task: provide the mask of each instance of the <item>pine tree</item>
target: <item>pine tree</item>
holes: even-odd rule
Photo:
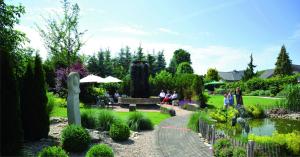
[[[243,80],[245,80],[245,81],[250,79],[254,77],[255,76],[254,69],[254,68],[257,66],[253,64],[253,57],[251,53],[250,57],[250,61],[247,68],[246,69],[244,73]]]
[[[104,51],[100,50],[98,53],[98,65],[97,72],[96,74],[102,77],[105,77],[106,73],[105,69],[105,65],[104,61],[105,63],[104,55]]]
[[[111,57],[111,53],[109,49],[107,49],[104,53],[104,61],[105,75],[106,76],[112,75],[112,71],[113,69],[112,64],[111,60],[112,62]]]
[[[33,127],[31,131],[35,132],[34,139],[36,139],[47,138],[48,136],[50,122],[49,119],[49,113],[47,107],[48,99],[46,93],[45,80],[45,76],[44,71],[42,67],[42,62],[40,56],[37,54],[35,58],[34,75],[34,82],[33,86],[35,99],[34,100],[34,110],[32,110],[36,112],[36,125],[34,126]]]
[[[136,53],[135,54],[134,59],[140,61],[144,61],[145,57],[143,53],[143,49],[140,44],[139,46]]]
[[[97,74],[98,70],[98,64],[97,59],[95,55],[94,55],[90,57],[88,61],[87,70],[88,68],[89,72],[96,74]]]
[[[292,73],[292,62],[289,58],[289,56],[284,45],[281,48],[279,55],[277,58],[277,60],[275,66],[276,66],[275,69],[274,74],[277,75],[291,75]]]
[[[20,108],[19,95],[17,87],[17,83],[15,77],[13,73],[13,68],[11,62],[11,58],[9,55],[9,53],[1,48],[0,58],[1,64],[0,70],[1,74],[1,107],[1,156],[17,156],[21,148],[23,135],[21,116]]]
[[[155,62],[156,60],[154,55],[150,54],[148,54],[146,58],[149,68],[149,74],[153,76],[154,76],[155,70],[154,72],[155,66]]]
[[[163,51],[162,51],[158,52],[158,54],[156,60],[156,64],[155,68],[156,66],[155,73],[159,73],[160,71],[165,70],[166,66],[166,64]]]

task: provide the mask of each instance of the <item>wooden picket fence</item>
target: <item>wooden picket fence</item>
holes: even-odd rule
[[[199,122],[199,133],[201,133],[202,137],[206,139],[207,140],[209,144],[214,145],[215,141],[221,138],[225,138],[231,141],[233,147],[242,147],[246,149],[247,151],[247,157],[253,157],[258,155],[260,156],[277,157],[281,157],[285,156],[285,152],[279,145],[271,144],[260,144],[250,140],[247,142],[245,142],[232,138],[225,134],[216,130],[214,126],[205,122],[200,119]]]

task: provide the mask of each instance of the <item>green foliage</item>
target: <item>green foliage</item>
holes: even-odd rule
[[[41,150],[38,154],[38,157],[68,157],[68,154],[59,146],[54,146],[50,147],[46,147]]]
[[[195,77],[193,81],[192,88],[200,103],[200,107],[202,108],[206,107],[206,102],[207,104],[208,99],[204,94],[204,84],[203,77],[196,75],[195,76]]]
[[[190,116],[187,127],[192,130],[196,132],[200,131],[199,130],[199,119],[200,119],[205,122],[209,124],[213,123],[212,122],[212,120],[208,114],[204,112],[195,112]]]
[[[91,129],[95,129],[96,128],[98,123],[97,120],[97,112],[94,110],[89,109],[87,110],[86,110],[82,112],[81,113],[81,125],[85,128]]]
[[[191,74],[193,74],[194,70],[193,72],[193,68],[192,68],[190,63],[186,62],[184,62],[180,63],[177,67],[176,72],[177,75],[186,73]]]
[[[227,139],[218,139],[214,145],[213,144],[214,154],[217,157],[228,157],[232,156],[232,152],[233,150],[231,142]]]
[[[292,73],[292,62],[289,58],[289,56],[284,45],[281,48],[279,55],[277,58],[277,60],[275,64],[275,68],[274,73],[276,75],[291,75]]]
[[[176,111],[174,109],[161,106],[160,108],[160,112],[165,114],[169,114],[171,116],[176,116]]]
[[[179,99],[191,99],[193,92],[193,90],[191,88],[192,82],[193,82],[196,75],[192,74],[179,74],[181,75],[176,75],[174,76],[175,88],[178,93],[179,97]]]
[[[165,90],[173,90],[174,88],[174,83],[173,79],[172,74],[164,70],[162,70],[162,71],[155,75],[155,77],[150,77],[149,82],[150,82],[151,90],[151,94],[153,95],[157,95],[162,89]]]
[[[233,107],[229,107],[226,111],[226,109],[217,109],[212,112],[209,113],[210,117],[213,119],[217,120],[217,121],[222,123],[226,122],[226,116],[228,121],[229,120],[230,120],[237,115],[238,115],[238,111],[234,108]]]
[[[119,121],[119,120],[113,112],[108,110],[100,110],[98,113],[97,122],[98,120],[98,128],[103,131],[109,131],[112,124],[118,121]]]
[[[51,89],[55,88],[55,74],[56,76],[54,66],[48,61],[50,60],[46,60],[43,65],[43,68],[45,72],[45,77],[48,88],[48,89],[52,90]]]
[[[112,139],[116,141],[124,141],[128,140],[129,136],[130,136],[130,132],[129,127],[125,124],[121,122],[117,122],[117,123],[112,124],[111,128],[110,126],[109,134]]]
[[[289,109],[293,111],[299,111],[300,109],[300,105],[299,107],[300,101],[300,85],[298,84],[296,85],[288,85],[284,88],[283,92],[283,96],[284,95],[286,99],[282,100],[282,102],[281,102],[283,106],[285,106]]]
[[[91,138],[88,132],[88,131],[81,127],[76,125],[69,125],[62,130],[61,140],[62,146],[66,151],[71,152],[81,152],[87,149],[91,141]]]
[[[132,112],[129,116],[127,120],[127,123],[130,129],[135,131],[146,130],[152,130],[153,128],[153,124],[150,119],[140,112]]]
[[[56,99],[53,93],[51,92],[47,92],[47,94],[46,94],[48,99],[47,110],[48,114],[50,115],[52,113],[53,109],[56,104],[55,103]]]
[[[246,151],[245,148],[241,147],[237,147],[233,149],[233,157],[247,157]]]
[[[21,148],[23,132],[22,128],[22,124],[20,108],[19,95],[16,79],[13,73],[12,61],[11,57],[7,51],[1,51],[0,56],[0,61],[1,67],[0,65],[1,79],[1,135],[1,156],[7,156],[18,155]],[[1,5],[2,10],[2,4]],[[2,12],[1,15],[2,16]]]
[[[256,118],[263,118],[265,116],[264,111],[261,106],[257,105],[248,105],[245,107],[247,112],[248,112],[251,117]]]
[[[168,71],[173,74],[175,74],[176,71],[179,64],[185,62],[189,62],[187,63],[191,64],[190,53],[185,50],[181,49],[177,49],[179,50],[175,50],[169,66]]]
[[[206,80],[210,82],[213,81],[219,81],[220,79],[220,75],[219,77],[217,69],[213,68],[209,68],[207,71],[207,73],[205,77]]]
[[[140,61],[133,61],[130,68],[130,76],[131,80],[130,87],[130,93],[131,97],[138,98],[146,98],[150,96],[149,85],[149,68],[147,63]]]
[[[255,76],[254,69],[256,66],[257,65],[253,65],[253,58],[251,53],[250,57],[250,61],[247,68],[246,69],[244,73],[243,80],[248,80],[254,77]]]
[[[89,149],[86,155],[86,157],[114,157],[114,154],[112,148],[107,145],[103,144],[99,144],[95,145]]]
[[[284,146],[291,152],[295,155],[300,155],[300,140],[299,142],[300,135],[299,131],[293,131],[292,133],[282,134],[277,133],[279,132],[275,132],[271,135],[273,136],[259,136],[252,134],[251,133],[248,137],[249,140],[252,140],[258,143],[262,143],[262,144],[266,143],[277,144],[283,146]]]
[[[220,88],[215,88],[215,94],[218,94],[223,95],[227,92],[226,89]]]
[[[38,29],[42,38],[43,38],[49,54],[50,60],[56,69],[60,67],[67,67],[75,62],[80,59],[78,55],[79,51],[83,45],[81,38],[85,32],[81,32],[78,30],[79,20],[79,12],[80,10],[78,4],[71,4],[66,0],[62,2],[63,15],[58,17],[51,17],[46,20],[46,24],[45,29],[38,26]],[[60,13],[56,15],[61,15]]]

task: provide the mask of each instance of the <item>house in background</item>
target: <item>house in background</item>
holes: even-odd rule
[[[228,82],[233,82],[238,81],[242,79],[244,75],[244,70],[236,71],[238,70],[232,70],[234,71],[226,72],[218,72],[219,76],[221,77],[221,81]]]
[[[274,69],[267,69],[269,70],[265,70],[259,77],[265,79],[272,77],[274,74]],[[298,65],[292,64],[292,69],[294,74],[300,73],[300,65]]]

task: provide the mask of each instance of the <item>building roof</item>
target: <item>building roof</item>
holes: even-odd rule
[[[267,69],[269,70],[265,70],[259,77],[264,79],[272,77],[274,73],[274,69]],[[298,65],[292,64],[292,67],[293,73],[300,73],[300,65]]]
[[[223,79],[221,80],[230,81],[237,81],[241,80],[244,75],[244,70],[239,71],[233,70],[234,71],[226,72],[218,72],[219,76]]]

